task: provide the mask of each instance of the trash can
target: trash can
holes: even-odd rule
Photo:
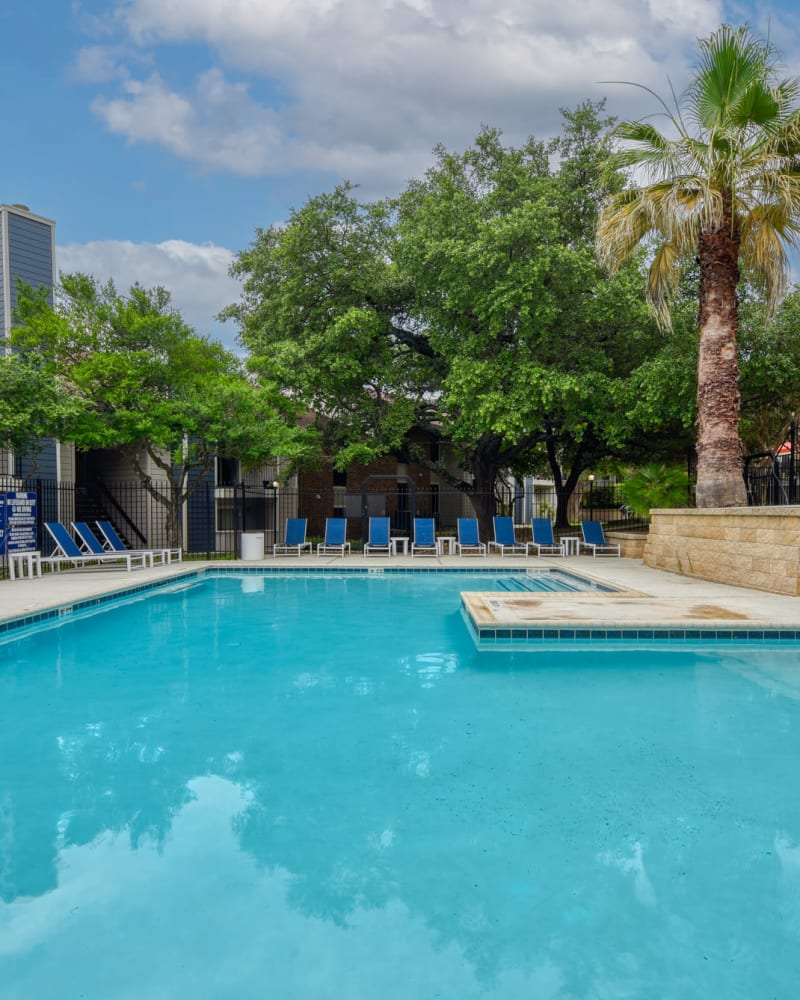
[[[265,537],[264,532],[246,532],[241,534],[241,559],[244,561],[262,561],[265,557]]]

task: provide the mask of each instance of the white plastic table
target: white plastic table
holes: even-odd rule
[[[437,555],[454,555],[456,550],[455,551],[456,537],[454,536],[438,536],[436,539]]]
[[[579,555],[579,546],[581,540],[579,536],[561,536],[560,543],[562,550],[564,556],[575,555]]]
[[[402,555],[408,555],[408,548],[409,540],[407,536],[397,536],[391,538],[390,541],[391,555],[398,555],[398,547],[402,548]]]
[[[9,576],[12,581],[18,577],[23,578],[26,574],[26,568],[28,577],[41,576],[41,555],[40,551],[27,551],[23,552],[8,553],[9,567]]]

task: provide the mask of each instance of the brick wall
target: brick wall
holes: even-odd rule
[[[643,558],[645,565],[707,580],[791,595],[800,595],[800,506],[742,508],[657,510],[651,511],[651,524]]]

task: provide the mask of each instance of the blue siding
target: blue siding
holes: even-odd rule
[[[3,248],[5,244],[4,236],[4,232],[6,224],[6,214],[0,211],[0,337],[4,337],[6,330],[5,305],[6,262],[3,256]]]
[[[57,480],[57,464],[56,443],[51,439],[40,440],[41,451],[36,455],[37,468],[35,474],[36,478],[51,480]],[[33,468],[33,459],[29,456],[23,456],[19,463],[20,472],[23,477],[29,476]]]
[[[13,322],[13,315],[17,302],[17,279],[33,287],[45,286],[48,290],[48,300],[53,304],[53,224],[16,213],[12,207],[7,207],[0,215],[0,223],[7,226],[7,241],[0,243],[0,249],[7,243],[8,259],[0,261],[0,337]],[[50,439],[42,442],[42,450],[37,456],[36,478],[55,480],[57,473],[56,443]],[[30,475],[33,464],[31,456],[20,456],[18,466],[23,476]],[[10,294],[11,316],[5,314],[4,297],[6,280]]]
[[[4,292],[5,284],[5,262],[2,258],[2,247],[4,246],[3,233],[5,222],[5,217],[3,213],[0,213],[0,338],[4,337],[6,329],[5,316],[5,296]],[[2,347],[0,347],[0,352],[2,352]]]
[[[17,278],[34,287],[45,285],[50,289],[49,300],[52,304],[53,255],[52,250],[52,226],[48,224],[9,212],[7,216],[8,224],[8,271],[10,282],[12,313],[16,306]]]
[[[200,484],[187,502],[188,542],[184,539],[184,546],[187,552],[200,553],[213,553],[216,549],[216,519],[214,478],[213,471],[202,476]],[[189,480],[193,485],[201,476],[200,471],[195,469],[189,472]]]

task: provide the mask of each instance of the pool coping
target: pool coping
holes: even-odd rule
[[[387,575],[427,574],[464,575],[537,575],[560,571],[596,584],[596,589],[578,592],[462,591],[462,612],[480,649],[591,641],[651,642],[800,640],[800,598],[704,582],[643,567],[639,561],[624,559],[602,566],[607,575],[597,576],[587,571],[586,561],[577,558],[515,566],[506,561],[430,565],[396,560],[366,564],[360,560],[333,560],[323,565],[290,560],[273,563],[197,561],[146,570],[146,578],[130,584],[124,571],[105,574],[50,574],[47,578],[0,584],[14,588],[15,597],[27,585],[26,597],[16,605],[31,608],[3,617],[0,607],[0,635],[154,591],[210,576]],[[726,621],[695,621],[687,611],[687,603],[713,603],[734,611]],[[621,600],[639,605],[635,624],[611,619],[602,610]],[[83,594],[68,600],[53,600],[55,587],[42,591],[42,583],[62,585],[79,580]],[[490,619],[469,616],[467,606],[479,595],[497,602]],[[520,605],[549,607],[553,611],[534,620],[520,620]],[[590,602],[597,608],[590,621],[575,622],[575,605]],[[511,606],[512,614],[501,614],[503,602]],[[558,602],[567,600],[570,606],[558,608]],[[663,612],[670,607],[671,620]]]
[[[19,629],[23,629],[48,620],[63,618],[84,610],[106,604],[110,604],[144,592],[175,586],[176,582],[205,575],[206,567],[187,567],[184,571],[155,580],[116,589],[100,594],[78,598],[33,612],[7,618],[0,619],[0,634]]]
[[[565,594],[561,592],[519,593],[470,591],[461,594],[463,614],[479,649],[546,642],[621,641],[651,641],[700,642],[725,640],[737,642],[764,641],[794,642],[800,640],[800,628],[791,628],[723,601],[713,603],[694,597],[663,597],[630,590],[611,593],[585,592]]]
[[[660,628],[605,628],[587,627],[488,628],[484,626],[476,626],[465,612],[464,617],[470,632],[479,650],[489,650],[539,648],[549,644],[573,645],[594,641],[629,643],[668,643],[683,644],[727,641],[744,643],[751,642],[800,642],[800,630],[773,628],[754,629],[706,628],[688,629],[676,627]]]
[[[507,575],[528,576],[559,574],[589,580],[605,590],[611,590],[613,586],[603,581],[596,581],[588,575],[558,566],[527,567],[503,566],[484,567],[410,566],[331,565],[323,566],[295,565],[276,566],[225,564],[189,565],[182,563],[180,571],[161,578],[118,588],[104,593],[74,599],[32,612],[0,619],[0,634],[29,627],[50,620],[63,618],[85,610],[127,599],[138,594],[175,586],[183,581],[208,577],[234,575],[256,575],[265,577],[307,575],[402,575],[419,574],[468,575],[484,574],[497,576],[501,572]]]

